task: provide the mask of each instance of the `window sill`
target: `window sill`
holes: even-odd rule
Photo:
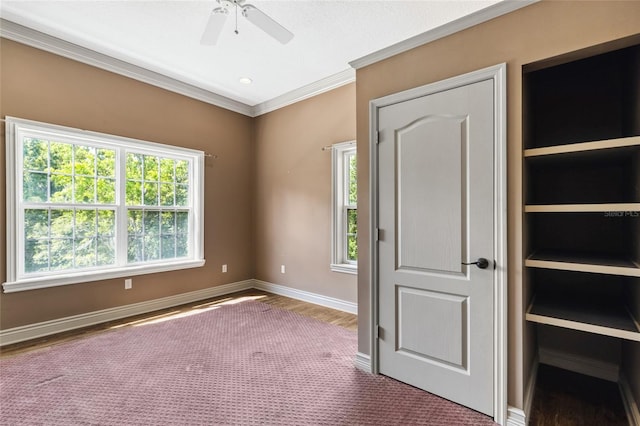
[[[3,283],[3,293],[9,293],[30,290],[88,282],[156,273],[173,271],[201,267],[205,265],[205,259],[200,260],[191,260],[149,265],[139,265],[102,271],[88,271],[70,274],[37,277],[10,282]]]
[[[331,271],[350,274],[357,275],[358,271],[357,265],[351,264],[331,264],[330,267]]]

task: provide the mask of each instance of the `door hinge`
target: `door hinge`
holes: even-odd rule
[[[375,228],[374,235],[375,242],[379,242],[380,232],[379,228]]]
[[[380,326],[378,325],[376,325],[374,329],[374,337],[375,339],[379,339],[380,333]]]
[[[374,134],[376,144],[379,144],[380,142],[380,131],[376,131],[375,136]]]

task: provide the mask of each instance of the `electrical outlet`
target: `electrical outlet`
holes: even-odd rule
[[[132,287],[132,279],[125,279],[125,289],[131,289]]]
[[[227,271],[227,264],[223,264],[222,267],[222,273],[226,273]]]
[[[281,273],[284,274],[285,272],[285,265],[281,265]]]

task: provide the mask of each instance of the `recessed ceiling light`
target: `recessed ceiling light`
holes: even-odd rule
[[[252,79],[247,77],[241,77],[239,80],[239,82],[245,85],[248,85],[252,83]]]

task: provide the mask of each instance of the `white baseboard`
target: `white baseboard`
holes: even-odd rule
[[[354,362],[355,367],[365,372],[370,373],[372,372],[370,355],[359,352],[357,352]]]
[[[349,302],[335,298],[321,295],[297,289],[280,285],[267,282],[260,280],[253,280],[254,284],[254,288],[269,292],[275,294],[289,297],[295,299],[323,306],[354,314],[357,314],[357,303]]]
[[[8,345],[106,322],[128,317],[147,313],[180,305],[249,289],[254,288],[335,309],[351,313],[357,314],[357,304],[338,299],[253,279],[242,281],[143,302],[96,311],[13,328],[0,331],[0,346]]]
[[[533,363],[529,376],[527,387],[525,388],[523,405],[525,409],[521,409],[510,406],[507,409],[507,417],[506,426],[527,426],[531,413],[531,408],[535,391],[537,376],[537,372],[539,363],[537,357]]]
[[[594,359],[545,348],[539,347],[539,362],[545,364],[561,368],[582,374],[618,383],[620,377],[618,364]]]
[[[507,411],[507,415],[506,426],[527,426],[527,421],[526,416],[524,411],[520,409],[514,407],[508,406]]]
[[[4,330],[0,330],[0,346],[16,343],[76,329],[132,316],[143,314],[180,305],[253,288],[253,279],[237,282],[153,300],[122,306],[77,315]]]
[[[624,407],[628,417],[630,426],[640,426],[640,410],[637,403],[630,386],[628,382],[624,376],[621,376],[619,382],[620,389]]]

